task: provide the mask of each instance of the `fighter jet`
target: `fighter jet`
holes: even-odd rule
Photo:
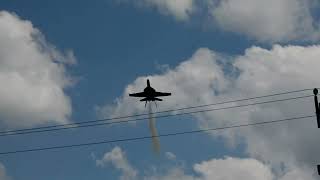
[[[148,78],[147,81],[147,87],[143,90],[145,91],[137,93],[129,94],[129,96],[136,97],[145,97],[139,101],[145,101],[145,108],[146,106],[148,101],[154,101],[154,102],[158,101],[162,101],[162,99],[156,97],[165,96],[171,96],[171,93],[162,92],[158,92],[153,88],[150,86],[150,82]]]

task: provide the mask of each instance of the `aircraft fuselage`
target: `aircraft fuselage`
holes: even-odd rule
[[[146,95],[147,96],[139,101],[161,101],[163,100],[155,97],[155,91],[156,93],[155,89],[149,86],[147,86],[144,90],[144,92]]]

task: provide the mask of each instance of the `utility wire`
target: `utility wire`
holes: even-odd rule
[[[83,124],[87,124],[99,122],[110,121],[121,119],[136,117],[149,115],[149,113],[143,113],[141,114],[131,115],[115,117],[102,119],[87,121],[72,123],[63,124],[57,125],[46,126],[34,128],[30,128],[18,129],[14,130],[0,131],[0,134],[13,133],[13,132],[26,131],[31,131],[35,130],[44,129],[54,128],[68,126],[73,126]],[[241,99],[227,101],[223,101],[221,102],[208,104],[195,106],[186,107],[169,110],[160,111],[151,113],[152,114],[157,114],[177,111],[190,109],[202,107],[212,106],[230,103],[257,99],[262,98],[275,96],[289,94],[300,92],[308,91],[313,89],[300,89],[302,90],[289,91],[278,93],[260,96],[253,97]]]
[[[147,120],[150,118],[148,117],[144,118],[139,118],[127,120],[102,122],[93,124],[84,124],[68,126],[50,129],[43,129],[31,131],[14,132],[4,133],[0,133],[0,137],[3,136],[19,135],[26,134],[38,133],[56,131],[70,129],[75,129],[79,128],[90,127],[106,125],[117,124],[122,123],[135,122]],[[157,119],[158,119],[162,118],[185,115],[199,113],[215,111],[228,109],[244,107],[257,105],[270,103],[286,101],[293,100],[301,99],[313,96],[314,95],[308,95],[306,96],[301,96],[283,99],[267,101],[260,102],[247,104],[241,105],[232,106],[217,108],[202,110],[193,111],[189,112],[182,112],[182,113],[163,115],[153,117]]]
[[[160,134],[156,136],[146,136],[130,138],[118,139],[113,140],[109,140],[94,142],[78,144],[65,145],[59,146],[44,147],[40,148],[36,148],[20,150],[12,151],[0,152],[0,155],[4,155],[29,152],[41,151],[59,149],[71,148],[76,147],[89,146],[93,145],[106,144],[120,142],[126,142],[142,140],[146,139],[150,139],[154,137],[164,137],[182,135],[186,134],[201,133],[205,132],[222,130],[235,128],[253,126],[260,125],[269,124],[287,121],[291,121],[300,119],[304,119],[308,118],[315,117],[315,115],[307,115],[309,116],[304,116],[289,118],[270,121],[266,121],[254,123],[235,125],[216,128],[200,129],[199,130],[187,131],[177,132],[165,134]]]

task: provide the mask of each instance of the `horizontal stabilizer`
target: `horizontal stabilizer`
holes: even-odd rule
[[[164,101],[162,99],[153,97],[154,98],[146,98],[148,97],[142,99],[139,101]]]
[[[144,98],[139,101],[148,101],[148,98]]]
[[[162,99],[158,98],[152,98],[156,101],[162,101]]]

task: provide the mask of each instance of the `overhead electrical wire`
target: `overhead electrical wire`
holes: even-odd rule
[[[275,96],[289,94],[306,91],[311,90],[313,89],[300,89],[302,90],[289,91],[260,96],[251,97],[242,99],[233,100],[225,101],[214,103],[207,104],[195,106],[192,106],[168,110],[153,112],[150,114],[158,114],[162,113],[171,112],[177,111],[190,109],[202,107],[212,106],[237,102],[251,100],[262,98]],[[27,128],[14,130],[0,131],[0,135],[2,133],[6,133],[22,131],[26,131],[40,129],[45,129],[58,127],[75,125],[91,123],[99,122],[104,121],[110,121],[120,119],[130,118],[134,117],[145,116],[149,115],[149,113],[144,113],[140,114],[130,115],[101,119],[88,121],[84,121],[75,123],[71,123],[56,125],[46,126],[34,128]]]
[[[253,126],[276,123],[287,121],[291,121],[300,119],[304,119],[308,118],[315,117],[315,115],[306,115],[308,116],[304,116],[289,118],[270,121],[264,121],[260,122],[243,124],[213,128],[202,129],[189,131],[176,132],[172,133],[164,134],[160,134],[156,136],[144,136],[131,138],[127,138],[111,140],[106,140],[102,141],[85,143],[77,144],[66,145],[56,146],[46,147],[42,147],[27,149],[12,151],[10,151],[0,152],[0,155],[4,155],[20,153],[51,150],[58,149],[63,149],[77,147],[89,146],[103,144],[107,144],[119,142],[126,142],[142,140],[146,139],[150,139],[154,137],[164,137],[181,135],[188,134],[200,133],[205,132],[222,130],[236,128],[252,126]]]
[[[150,117],[146,117],[144,118],[139,118],[126,120],[116,121],[111,121],[110,123],[110,120],[115,120],[117,119],[110,118],[108,119],[104,122],[100,122],[89,124],[85,124],[77,123],[69,124],[62,126],[57,127],[59,128],[45,129],[40,129],[34,128],[34,130],[30,131],[30,129],[27,131],[23,131],[19,130],[15,131],[8,131],[0,132],[0,137],[3,136],[7,136],[18,135],[27,134],[38,133],[56,131],[70,129],[75,129],[87,127],[91,127],[98,126],[115,124],[133,122],[148,120],[149,118]],[[175,116],[178,116],[191,114],[208,112],[222,110],[236,108],[251,106],[270,103],[286,101],[300,99],[301,99],[314,96],[312,95],[308,95],[306,96],[301,96],[283,99],[282,99],[267,101],[252,103],[240,105],[230,106],[218,108],[209,109],[193,111],[189,112],[184,112],[180,113],[163,115],[155,116],[154,118],[158,119],[163,118]]]
[[[89,124],[99,122],[114,121],[114,120],[130,118],[149,115],[149,113],[144,113],[140,114],[123,116],[109,118],[94,120],[71,123],[56,125],[47,126],[32,128],[28,128],[12,130],[0,131],[0,135],[3,134],[14,133],[22,131],[31,131],[43,129],[57,128],[59,127],[74,126],[84,124]],[[276,96],[301,92],[307,91],[313,89],[300,89],[302,90],[289,91],[260,96],[258,96],[246,98],[234,100],[224,101],[215,103],[200,105],[196,106],[192,106],[180,108],[155,112],[151,113],[153,114],[157,114],[171,112],[184,110],[196,108],[212,106],[225,104],[243,101],[252,100],[256,99],[269,97]]]

